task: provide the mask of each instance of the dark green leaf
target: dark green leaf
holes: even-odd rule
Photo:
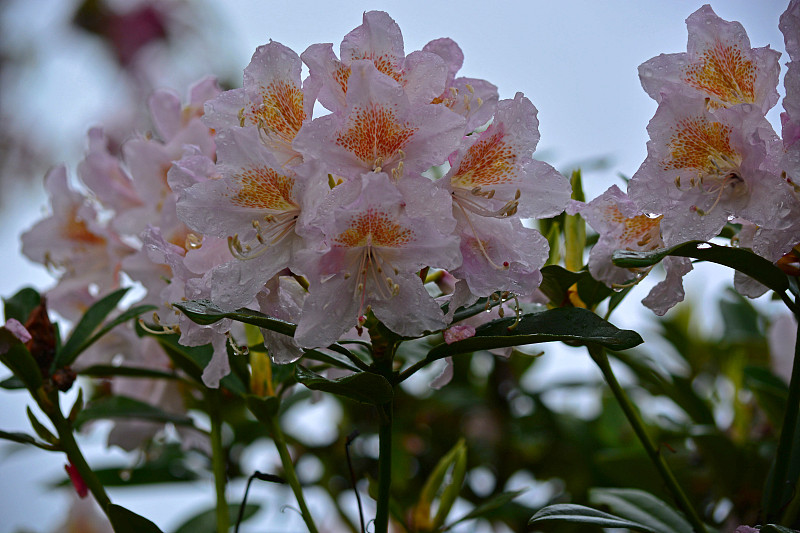
[[[533,524],[538,522],[554,520],[599,525],[597,526],[612,528],[627,528],[636,531],[646,533],[661,533],[645,525],[590,508],[581,505],[571,504],[556,504],[544,508],[540,510],[530,519],[529,524]]]
[[[153,522],[121,506],[109,503],[106,509],[106,512],[109,518],[115,533],[163,533]]]
[[[89,308],[75,327],[66,342],[56,355],[52,368],[56,369],[67,365],[74,361],[81,349],[87,342],[95,331],[110,313],[115,309],[118,302],[122,299],[129,289],[123,288],[115,291],[101,299]]]
[[[110,321],[105,324],[93,335],[79,346],[70,354],[69,358],[63,357],[59,357],[62,366],[71,364],[75,359],[89,347],[115,327],[143,314],[156,309],[159,307],[152,305],[142,305],[128,309]]]
[[[312,360],[328,364],[334,367],[345,369],[355,372],[361,371],[346,359],[319,351],[320,350],[307,350],[303,355],[304,359]]]
[[[327,392],[352,399],[362,403],[380,405],[393,400],[393,390],[391,385],[383,376],[366,372],[362,372],[331,380],[317,374],[298,364],[295,371],[296,380],[310,389]]]
[[[262,313],[248,309],[240,309],[236,311],[228,312],[224,311],[209,300],[201,299],[173,304],[194,322],[203,325],[209,325],[226,318],[253,325],[290,336],[294,335],[296,325],[285,321],[270,317]]]
[[[647,526],[660,533],[684,533],[692,531],[692,526],[685,520],[681,514],[666,503],[647,492],[635,489],[595,488],[590,490],[589,499],[594,505],[607,506],[614,513],[619,516]]]
[[[649,252],[639,252],[620,250],[615,251],[612,256],[614,264],[620,267],[633,268],[650,266],[657,263],[667,256],[687,257],[717,263],[740,271],[778,293],[784,293],[789,287],[786,275],[777,267],[765,258],[761,257],[746,249],[721,246],[700,241],[691,241],[673,247]]]
[[[30,392],[34,392],[41,387],[43,382],[41,372],[37,363],[26,347],[20,340],[4,327],[0,327],[0,361],[10,369],[14,375],[23,382]]]
[[[558,265],[550,265],[541,269],[543,278],[539,288],[550,300],[552,304],[559,307],[569,303],[567,294],[569,289],[581,279],[581,273],[572,272]]]
[[[94,377],[107,377],[120,376],[138,378],[163,379],[179,379],[176,373],[140,367],[105,365],[94,365],[78,372],[80,375]]]
[[[25,388],[25,384],[17,377],[13,375],[1,381],[0,382],[0,388],[8,390],[17,390]]]
[[[216,512],[216,508],[209,508],[193,516],[176,529],[174,533],[217,533]],[[246,504],[242,520],[245,521],[257,513],[260,509],[259,504]],[[240,505],[236,504],[228,504],[228,515],[234,517],[238,515]]]
[[[113,396],[90,402],[78,415],[75,422],[75,427],[78,428],[83,424],[91,420],[118,418],[145,420],[162,423],[172,423],[178,425],[193,426],[192,418],[184,415],[166,412],[159,408],[132,398],[121,396]]]
[[[36,445],[38,441],[32,436],[25,433],[17,432],[8,432],[0,430],[0,439],[2,439],[22,444]]]
[[[276,397],[261,397],[253,395],[245,395],[245,401],[248,408],[259,421],[268,426],[270,425],[272,420],[277,414],[280,407],[280,400]]]
[[[26,412],[30,423],[37,435],[43,440],[48,443],[52,444],[56,444],[58,440],[50,431],[50,430],[39,421],[28,406],[26,408]]]
[[[519,495],[526,491],[526,489],[515,491],[505,492],[498,494],[476,507],[471,511],[445,527],[444,530],[450,529],[457,524],[466,521],[479,518],[509,503]]]
[[[440,344],[431,350],[426,359],[431,361],[461,353],[469,353],[474,351],[554,341],[562,341],[579,344],[598,344],[614,350],[622,350],[630,348],[644,342],[636,332],[629,330],[620,330],[591,311],[582,308],[564,307],[531,314],[523,315],[514,329],[509,330],[516,320],[512,317],[493,321],[477,328],[475,336],[471,338],[449,344]]]
[[[41,300],[40,294],[32,288],[23,288],[11,297],[7,299],[3,299],[4,307],[4,315],[6,321],[13,318],[25,325],[29,316],[33,309],[38,306]]]
[[[594,308],[601,302],[608,297],[616,293],[605,284],[593,278],[588,271],[584,271],[581,278],[577,283],[577,289],[579,298],[590,308]]]

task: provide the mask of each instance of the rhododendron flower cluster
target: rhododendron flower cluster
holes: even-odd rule
[[[149,100],[155,133],[125,142],[120,159],[108,152],[101,130],[91,131],[89,153],[78,171],[90,197],[69,189],[63,167],[47,180],[53,195],[54,214],[24,236],[25,254],[62,271],[55,308],[62,312],[76,301],[89,304],[94,290],[105,291],[119,284],[122,271],[148,290],[143,302],[162,306],[156,314],[157,326],[181,333],[181,344],[213,344],[214,356],[202,377],[212,387],[229,371],[226,346],[232,337],[230,320],[199,327],[181,316],[170,304],[204,297],[226,311],[248,306],[299,325],[294,338],[263,332],[273,358],[284,363],[299,358],[303,348],[325,347],[364,323],[370,313],[399,335],[416,336],[445,329],[452,319],[425,286],[426,271],[444,269],[458,278],[458,305],[498,292],[529,296],[541,282],[540,270],[548,256],[548,240],[520,220],[553,216],[563,211],[571,192],[568,182],[554,168],[531,157],[539,139],[536,107],[520,93],[510,100],[499,101],[496,87],[487,81],[456,77],[464,58],[455,41],[441,38],[406,56],[399,27],[385,12],[365,12],[362,24],[343,38],[338,58],[330,44],[313,44],[301,55],[275,41],[259,47],[245,70],[243,87],[221,93],[211,79],[194,86],[186,107],[173,94],[159,91]],[[330,112],[314,118],[315,102]],[[84,264],[103,273],[95,279]],[[310,72],[301,80],[303,62]]]
[[[582,213],[602,237],[590,256],[589,269],[596,278],[611,284],[620,284],[643,275],[643,271],[627,272],[609,264],[613,249],[644,251],[695,240],[707,241],[717,236],[730,220],[745,226],[738,243],[774,261],[800,241],[797,230],[800,201],[792,176],[793,124],[790,111],[794,109],[793,67],[787,75],[787,94],[783,144],[764,115],[778,102],[779,53],[767,47],[753,49],[740,23],[721,20],[707,4],[687,18],[688,44],[686,53],[662,54],[640,65],[639,73],[643,88],[660,105],[649,124],[648,157],[629,182],[630,199],[615,187],[585,206],[577,203],[570,209]],[[668,258],[665,262],[667,277],[643,303],[661,315],[684,297],[681,277],[692,268],[686,259]],[[780,25],[788,41],[797,42],[797,2],[792,2]],[[737,272],[737,287],[750,297],[764,293],[765,287],[755,287]],[[787,44],[792,59],[797,49]]]

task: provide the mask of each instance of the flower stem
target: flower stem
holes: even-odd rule
[[[230,527],[229,512],[225,491],[226,485],[226,457],[222,442],[222,418],[220,408],[221,399],[219,390],[208,389],[207,400],[211,425],[212,466],[215,484],[216,502],[216,521],[218,533],[227,533]]]
[[[645,430],[644,423],[627,395],[616,379],[604,349],[597,346],[588,346],[589,353],[602,372],[606,381],[634,431],[665,483],[680,510],[685,514],[695,533],[706,533],[706,529],[687,497],[681,488],[665,460]]]
[[[54,410],[50,411],[48,414],[58,434],[59,442],[59,447],[64,451],[73,467],[77,470],[87,487],[103,511],[107,514],[107,507],[111,502],[103,486],[86,461],[74,437],[72,424],[62,415],[60,408],[56,405]]]
[[[796,488],[790,485],[798,483],[796,479],[790,479],[789,469],[795,432],[798,422],[798,414],[800,410],[800,327],[798,327],[795,346],[795,353],[786,407],[774,467],[771,486],[767,489],[766,510],[767,523],[773,523],[778,519],[781,509],[787,502],[784,496],[787,492],[791,495]],[[785,523],[793,518],[789,516],[784,515],[780,523]],[[800,323],[800,312],[795,309],[795,317]]]
[[[379,430],[378,498],[377,499],[377,508],[375,522],[375,533],[388,533],[389,511],[389,505],[391,482],[392,430],[392,418],[393,402],[389,402],[379,407],[381,419]]]
[[[301,513],[303,519],[310,533],[318,533],[318,531],[303,496],[302,488],[296,474],[293,463],[276,415],[270,418],[270,429],[274,443],[279,453],[285,476],[297,500]]]

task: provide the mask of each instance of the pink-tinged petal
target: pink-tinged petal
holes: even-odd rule
[[[445,319],[448,324],[452,322],[454,314],[459,308],[471,305],[477,301],[479,297],[471,292],[468,283],[463,279],[456,282],[451,296],[448,301],[448,310],[445,316]]]
[[[6,322],[2,329],[11,334],[16,340],[9,339],[4,334],[0,339],[0,353],[5,354],[11,346],[7,341],[12,340],[12,342],[26,343],[30,341],[32,338],[30,334],[24,326],[17,320],[13,318],[9,318]]]
[[[158,135],[163,139],[169,140],[176,135],[182,126],[181,121],[181,109],[182,107],[180,97],[172,91],[167,89],[158,89],[148,98],[148,105],[151,117]]]
[[[430,387],[435,390],[439,390],[449,383],[452,379],[454,373],[452,357],[445,357],[445,365],[440,374],[430,383]]]
[[[344,37],[340,49],[340,57],[347,63],[366,59],[374,62],[379,71],[397,81],[401,79],[401,65],[404,58],[403,40],[400,28],[396,23],[387,13],[379,11],[364,12],[362,25],[354,29]]]
[[[730,216],[743,216],[757,223],[773,217],[780,221],[791,209],[787,190],[781,190],[769,173],[776,169],[780,144],[763,116],[744,105],[708,112],[704,100],[665,96],[649,125],[648,157],[629,183],[629,193],[635,204],[646,213],[663,213],[662,233],[667,246],[694,239],[707,240],[718,234]]]
[[[334,188],[311,225],[318,228],[323,240],[298,258],[299,267],[306,273],[312,273],[310,292],[305,302],[296,338],[302,347],[326,346],[358,323],[359,318],[371,309],[390,328],[404,335],[417,334],[444,326],[443,313],[424,288],[416,272],[425,266],[452,268],[458,264],[460,257],[455,236],[442,234],[425,218],[412,218],[404,212],[402,195],[386,174],[367,175],[344,183]]]
[[[480,79],[460,77],[455,80],[434,103],[438,100],[459,115],[464,116],[467,121],[466,126],[466,132],[472,132],[486,124],[495,113],[499,98],[498,90],[495,85],[485,80]]]
[[[351,72],[350,67],[338,59],[332,49],[332,43],[318,43],[310,46],[301,55],[301,59],[309,68],[309,75],[305,83],[318,89],[317,96],[319,102],[327,109],[334,112],[344,109],[346,105],[346,95],[349,77]]]
[[[664,280],[658,283],[642,301],[643,304],[654,312],[657,316],[662,316],[672,307],[683,300],[685,296],[682,280],[685,275],[692,270],[691,262],[688,258],[680,257],[668,257],[661,261],[666,271],[666,276]]]
[[[108,150],[108,140],[101,128],[91,128],[88,134],[89,149],[84,159],[78,166],[78,174],[84,184],[91,190],[104,206],[112,209],[118,212],[140,206],[142,203],[130,177],[122,168],[119,159],[110,154]]]
[[[611,259],[614,250],[650,251],[664,246],[660,232],[661,217],[647,217],[638,210],[630,199],[617,186],[613,186],[589,203],[573,202],[567,210],[570,214],[579,213],[599,235],[598,241],[592,248],[589,259],[589,270],[594,278],[610,286],[624,284],[648,270],[627,269],[614,266]]]
[[[293,323],[297,323],[300,318],[304,301],[307,294],[306,290],[291,276],[275,276],[267,285],[267,289],[259,293],[257,298],[261,312],[273,317]],[[296,361],[303,355],[303,351],[293,337],[292,337],[261,328],[261,332],[270,357],[276,364],[286,364]]]
[[[457,73],[463,65],[464,56],[462,51],[456,42],[449,38],[441,38],[429,42],[423,47],[423,51],[435,54],[443,59],[447,68],[447,77],[446,81],[448,86],[452,84]]]
[[[189,89],[189,101],[182,112],[185,119],[189,117],[198,117],[203,115],[205,103],[220,94],[222,91],[216,77],[212,76],[206,76],[193,84]]]
[[[709,99],[710,108],[729,107],[741,104],[753,104],[763,114],[777,103],[778,95],[776,88],[779,74],[779,53],[766,47],[762,48],[751,48],[750,42],[741,23],[721,20],[707,4],[686,19],[689,36],[687,53],[661,55],[641,65],[639,71],[642,85],[651,97],[660,102],[663,94],[681,92]]]
[[[740,294],[749,298],[757,298],[766,293],[770,289],[752,278],[738,271],[735,271],[734,276],[734,289]]]
[[[470,325],[455,325],[443,331],[445,343],[450,344],[473,337],[476,332],[475,327]]]
[[[244,110],[248,107],[250,102],[248,93],[245,88],[238,88],[223,92],[213,99],[206,102],[204,106],[204,114],[202,120],[208,127],[218,131],[234,127],[241,127]]]
[[[227,338],[224,336],[216,335],[212,340],[213,352],[212,359],[203,371],[202,378],[204,384],[210,388],[219,388],[219,384],[220,380],[229,374],[230,370],[227,348]]]
[[[360,61],[353,64],[348,83],[347,108],[340,114],[332,114],[314,120],[299,133],[293,147],[305,156],[323,161],[328,171],[351,179],[370,171],[394,172],[398,179],[403,173],[418,174],[443,161],[460,143],[464,130],[464,119],[442,106],[429,105],[411,106],[402,88],[392,80],[380,74],[370,62]]]
[[[190,146],[186,148],[183,156],[180,160],[175,161],[168,172],[167,178],[169,187],[175,194],[180,195],[182,191],[198,183],[213,179],[220,178],[216,166],[213,160],[199,151],[198,147]]]
[[[570,187],[568,181],[550,166],[545,163],[533,160],[531,156],[539,139],[537,112],[532,103],[519,92],[514,99],[500,102],[492,124],[449,160],[453,168],[444,179],[443,185],[453,191],[454,200],[459,208],[484,216],[504,217],[518,214],[524,217],[544,217],[553,216],[563,211],[570,195]]]
[[[536,230],[524,227],[518,219],[499,220],[494,218],[473,216],[468,219],[456,212],[459,225],[456,231],[460,234],[460,248],[464,262],[456,269],[452,270],[453,275],[467,282],[472,293],[484,297],[498,291],[508,291],[517,295],[528,295],[539,286],[542,278],[539,269],[543,267],[548,257],[549,245],[546,239]]]
[[[800,1],[796,0],[791,0],[785,12],[781,15],[779,23],[779,28],[784,35],[785,48],[789,56],[792,61],[800,60]]]

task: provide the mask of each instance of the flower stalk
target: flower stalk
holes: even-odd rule
[[[218,389],[208,389],[207,400],[211,425],[212,468],[214,476],[216,499],[216,521],[218,533],[228,533],[230,523],[228,506],[225,494],[226,482],[226,456],[222,441],[222,418],[220,408],[220,394]]]
[[[647,433],[643,421],[625,392],[617,380],[611,368],[610,363],[604,349],[598,346],[587,346],[590,355],[602,372],[607,383],[649,457],[657,469],[679,509],[683,512],[692,526],[694,533],[706,533],[707,531],[700,518],[684,493],[662,455]]]

